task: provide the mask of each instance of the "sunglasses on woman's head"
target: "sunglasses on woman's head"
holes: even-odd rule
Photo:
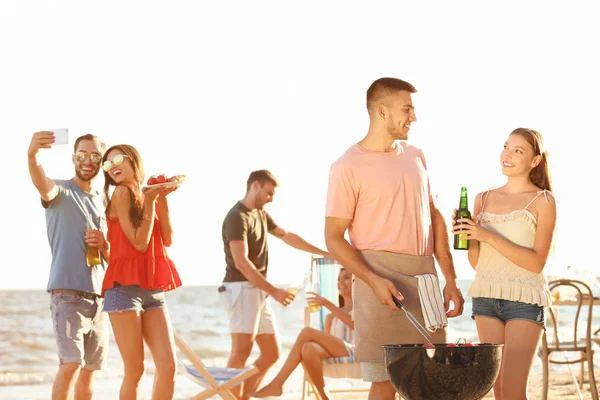
[[[85,152],[79,152],[74,155],[75,160],[78,162],[82,162],[87,159],[89,158],[91,162],[95,164],[99,164],[102,158],[102,156],[101,155],[97,153],[93,153],[89,154]]]
[[[102,168],[105,172],[109,172],[114,166],[118,166],[122,164],[124,160],[125,157],[129,157],[127,155],[119,154],[114,157],[112,161],[108,160],[107,160],[103,163]]]

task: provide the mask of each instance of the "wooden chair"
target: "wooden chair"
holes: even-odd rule
[[[598,392],[594,372],[592,338],[592,315],[594,300],[590,287],[582,281],[566,279],[560,279],[549,282],[549,288],[555,298],[554,294],[566,289],[575,294],[567,299],[557,300],[555,306],[548,308],[549,312],[548,327],[542,337],[541,356],[543,364],[543,400],[547,400],[548,396],[549,374],[550,364],[560,364],[564,365],[581,363],[581,367],[579,383],[579,388],[583,387],[584,382],[585,362],[588,366],[588,380],[593,400],[598,400]],[[572,330],[572,336],[564,337],[563,332],[559,332],[558,315],[558,307],[562,306],[575,307],[575,315]],[[579,353],[579,358],[572,360],[565,357],[568,352]],[[558,352],[563,353],[564,360],[553,359],[551,355]],[[581,335],[580,323],[584,328],[582,337]],[[585,305],[587,309],[583,311]]]
[[[252,365],[243,369],[237,369],[214,367],[205,367],[199,356],[187,345],[179,335],[175,331],[174,336],[176,345],[180,350],[188,361],[187,363],[178,358],[179,366],[183,367],[189,378],[200,386],[205,389],[193,397],[189,400],[203,400],[215,395],[219,396],[225,400],[236,400],[236,397],[231,393],[230,389],[238,385],[247,379],[258,373],[258,369]]]

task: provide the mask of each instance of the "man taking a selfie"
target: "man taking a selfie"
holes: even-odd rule
[[[106,229],[104,196],[99,192],[93,190],[93,183],[100,169],[100,163],[106,146],[95,135],[87,134],[76,139],[72,159],[75,169],[75,176],[69,180],[53,180],[47,177],[38,157],[39,149],[49,149],[63,138],[50,131],[41,131],[33,134],[28,151],[28,166],[32,182],[39,193],[45,212],[47,233],[52,255],[49,280],[47,289],[51,296],[51,311],[58,351],[59,369],[53,385],[52,400],[85,400],[92,399],[93,377],[94,371],[102,368],[106,358],[109,335],[107,315],[102,312],[103,300],[100,296],[106,261],[109,257],[109,245],[105,238]],[[92,251],[99,251],[102,255],[96,264],[88,265],[86,258],[86,245]]]

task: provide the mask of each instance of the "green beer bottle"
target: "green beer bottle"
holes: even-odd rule
[[[456,220],[463,218],[471,219],[471,214],[468,207],[467,187],[461,187],[461,191],[459,208],[456,213]],[[456,234],[454,238],[454,249],[459,250],[469,250],[469,240],[464,239],[465,234]],[[462,224],[461,222],[457,224]]]

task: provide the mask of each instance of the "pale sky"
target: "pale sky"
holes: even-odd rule
[[[253,169],[268,168],[282,184],[268,209],[277,223],[324,249],[323,224],[329,166],[349,147],[363,137],[368,127],[364,93],[373,80],[388,75],[410,81],[420,91],[413,96],[418,121],[412,125],[410,140],[423,148],[442,209],[448,220],[459,199],[460,186],[468,186],[471,206],[476,193],[503,183],[498,156],[510,131],[521,126],[537,129],[546,137],[559,207],[559,230],[556,255],[548,264],[548,273],[560,273],[568,263],[579,269],[597,268],[597,228],[600,224],[597,207],[600,66],[597,55],[600,27],[589,3],[581,2],[394,2],[367,1],[353,6],[347,1],[248,2],[154,1],[31,1],[5,0],[0,7],[0,130],[5,144],[3,148],[4,191],[0,200],[4,216],[0,237],[3,273],[0,288],[46,288],[50,261],[43,209],[27,172],[26,150],[34,131],[69,127],[71,144],[42,151],[42,161],[50,178],[72,178],[72,140],[87,132],[98,135],[109,145],[126,142],[139,149],[148,173],[186,174],[189,180],[170,197],[175,240],[169,251],[186,285],[218,284],[225,274],[220,225],[228,209],[244,195],[246,178]],[[270,236],[270,281],[297,282],[309,265],[310,255],[297,251]],[[473,277],[464,253],[453,252],[459,278]]]

